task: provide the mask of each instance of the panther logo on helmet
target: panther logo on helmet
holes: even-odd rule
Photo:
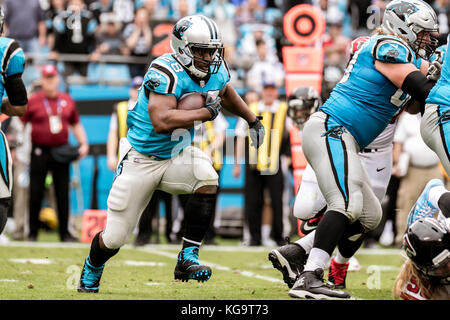
[[[392,12],[393,11],[398,15],[410,14],[414,13],[418,11],[418,9],[414,4],[407,2],[401,1],[398,5],[391,8]]]
[[[192,22],[187,20],[180,20],[175,26],[173,30],[173,35],[179,39],[182,40],[182,37],[184,33],[192,24]]]

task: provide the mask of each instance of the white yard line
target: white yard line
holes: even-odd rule
[[[89,248],[91,243],[72,243],[50,242],[35,242],[11,241],[7,244],[0,244],[0,247],[4,246],[7,247],[29,247],[52,248]],[[201,249],[202,251],[225,252],[265,252],[269,253],[274,247],[264,247],[228,246],[218,246],[204,245]],[[377,249],[369,249],[363,248],[358,250],[357,255],[397,255],[403,251],[395,248]],[[150,244],[139,248],[129,244],[122,247],[124,249],[149,249],[164,250],[180,250],[181,246],[180,244],[170,245],[172,244]]]
[[[243,275],[243,276],[255,278],[272,282],[277,283],[284,283],[283,281],[279,279],[266,276],[259,275],[249,271],[233,269],[229,267],[210,262],[202,260],[201,259],[201,263],[203,263],[206,265],[210,266],[210,267],[218,270],[231,272]],[[143,248],[139,250],[141,250],[146,252],[163,256],[176,260],[178,255],[177,253],[171,253],[163,251],[158,250],[154,250]]]

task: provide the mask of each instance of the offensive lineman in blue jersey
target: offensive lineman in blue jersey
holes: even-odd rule
[[[426,101],[425,111],[421,123],[421,134],[424,141],[438,156],[447,173],[450,174],[450,100],[450,56],[448,53],[448,40],[446,45],[438,48],[436,57],[436,61],[442,65],[440,72],[440,76],[436,84],[431,91]]]
[[[314,244],[303,271],[289,292],[290,296],[300,298],[350,299],[348,292],[334,290],[323,283],[323,271],[326,267],[332,253],[337,245],[343,257],[349,258],[358,250],[367,232],[376,228],[381,218],[382,213],[381,206],[372,189],[367,175],[358,156],[358,152],[366,146],[383,131],[397,111],[404,106],[411,97],[421,104],[422,111],[427,95],[435,83],[427,79],[428,62],[425,62],[435,50],[437,41],[430,36],[438,29],[436,13],[428,4],[420,0],[394,0],[386,6],[382,25],[378,33],[370,38],[354,55],[347,68],[344,76],[323,106],[306,122],[303,132],[303,151],[309,163],[316,174],[320,189],[326,200],[328,207],[316,230]]]
[[[78,288],[78,292],[98,292],[100,279],[106,261],[119,251],[131,234],[137,223],[140,215],[156,189],[178,194],[192,194],[185,208],[186,231],[183,240],[183,247],[179,254],[174,272],[175,279],[206,281],[211,277],[211,269],[200,264],[198,260],[198,251],[215,209],[215,201],[218,182],[218,176],[209,159],[200,149],[190,146],[192,140],[194,122],[213,120],[220,110],[221,104],[230,111],[246,120],[249,124],[250,137],[254,146],[259,147],[262,143],[264,136],[264,129],[260,121],[251,111],[229,83],[230,77],[226,64],[223,60],[223,46],[218,28],[215,22],[205,16],[195,15],[182,18],[175,24],[171,39],[172,54],[165,54],[152,62],[145,76],[143,85],[140,89],[136,105],[127,114],[128,135],[120,141],[119,163],[116,174],[108,199],[107,223],[105,229],[93,238],[89,255],[85,261]],[[177,102],[183,95],[200,91],[206,98],[206,106],[196,110],[176,110]]]
[[[450,175],[450,121],[450,56],[448,53],[448,39],[446,45],[438,48],[435,55],[432,58],[433,61],[429,69],[433,68],[428,77],[437,79],[436,84],[430,92],[426,100],[426,104],[421,123],[421,135],[424,141],[437,155],[447,174]],[[415,204],[411,209],[407,221],[408,228],[415,221],[421,218],[441,216],[446,218],[450,218],[450,193],[445,187],[444,183],[439,179],[432,179],[427,184]],[[450,259],[450,254],[447,258]]]
[[[15,40],[0,36],[0,42],[1,70],[2,80],[0,83],[0,96],[3,97],[6,92],[7,97],[4,97],[1,101],[0,113],[10,116],[22,116],[26,111],[28,102],[26,89],[22,80],[21,76],[24,70],[25,63],[25,59],[23,51]],[[0,202],[0,234],[1,234],[7,221],[7,214],[11,205],[12,175],[12,161],[8,144],[4,133],[0,131]],[[0,35],[3,35],[4,14],[3,7],[0,5]]]

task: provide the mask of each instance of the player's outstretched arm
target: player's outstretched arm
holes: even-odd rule
[[[238,116],[242,117],[244,119],[249,123],[256,122],[256,117],[251,111],[243,100],[232,86],[228,82],[227,84],[220,93],[220,97],[222,98],[222,105],[224,108]]]
[[[154,128],[157,133],[170,133],[176,129],[181,128],[189,129],[193,127],[195,121],[206,121],[211,118],[211,114],[207,108],[201,108],[194,110],[182,110],[176,109],[177,103],[175,96],[158,94],[154,92],[150,92],[149,99],[148,110],[151,121]]]

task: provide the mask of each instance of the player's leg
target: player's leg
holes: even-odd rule
[[[13,181],[12,174],[12,161],[10,152],[7,140],[5,134],[0,130],[1,135],[0,138],[0,176],[1,174],[0,183],[0,234],[2,233],[6,224],[7,220],[7,216],[11,206],[11,193]]]
[[[302,181],[294,201],[293,212],[294,216],[302,221],[300,225],[300,231],[305,235],[312,231],[316,228],[326,209],[326,203],[325,199],[320,191],[315,174],[311,166],[308,164],[303,174]]]
[[[439,158],[447,174],[450,175],[450,110],[443,111],[439,105],[433,104],[426,104],[424,113],[422,117],[420,129],[422,138],[426,145],[434,151]]]
[[[150,158],[131,149],[119,164],[107,201],[107,222],[104,230],[96,234],[91,244],[90,252],[85,261],[78,288],[78,292],[98,292],[100,279],[106,262],[118,252],[121,246],[125,244],[136,226],[142,212],[149,202],[152,194],[165,170],[169,166],[169,161],[158,161]]]
[[[381,207],[372,190],[368,179],[358,155],[359,147],[355,140],[345,128],[336,126],[328,116],[320,112],[311,117],[309,121],[305,126],[303,133],[305,138],[303,148],[308,161],[316,173],[320,189],[325,198],[329,208],[317,227],[314,242],[314,246],[311,250],[305,267],[289,294],[294,297],[305,297],[335,299],[345,299],[351,297],[345,292],[332,290],[323,285],[323,270],[327,265],[333,251],[345,234],[347,229],[359,219],[365,230],[370,230],[378,225],[381,214]]]
[[[314,230],[317,226],[320,219],[325,211],[321,209],[326,207],[326,203],[320,191],[315,174],[309,164],[305,169],[299,189],[294,200],[293,213],[296,218],[303,220],[301,227],[301,231],[306,235],[295,242],[284,245],[273,250],[268,254],[268,258],[271,262],[274,268],[278,269],[282,273],[284,282],[291,288],[297,277],[303,270],[308,255],[313,245],[315,231]]]
[[[184,217],[186,224],[185,232],[183,238],[182,250],[179,253],[176,266],[174,272],[175,279],[179,279],[185,281],[192,279],[199,281],[208,281],[212,273],[210,267],[202,265],[198,260],[200,247],[214,215],[217,194],[218,176],[212,165],[211,161],[200,149],[189,146],[182,151],[178,156],[172,159],[170,165],[165,172],[159,184],[158,189],[171,193],[179,194],[186,193],[191,193],[184,210]]]
[[[357,221],[348,227],[338,244],[336,256],[331,260],[329,274],[327,283],[339,289],[344,289],[346,286],[346,278],[348,269],[350,264],[349,260],[361,246],[365,238],[366,233],[361,223]],[[391,174],[392,166],[392,147],[390,146],[387,148],[381,149],[376,152],[360,153],[360,158],[375,196],[380,203],[385,195]],[[368,196],[373,198],[372,194]]]

